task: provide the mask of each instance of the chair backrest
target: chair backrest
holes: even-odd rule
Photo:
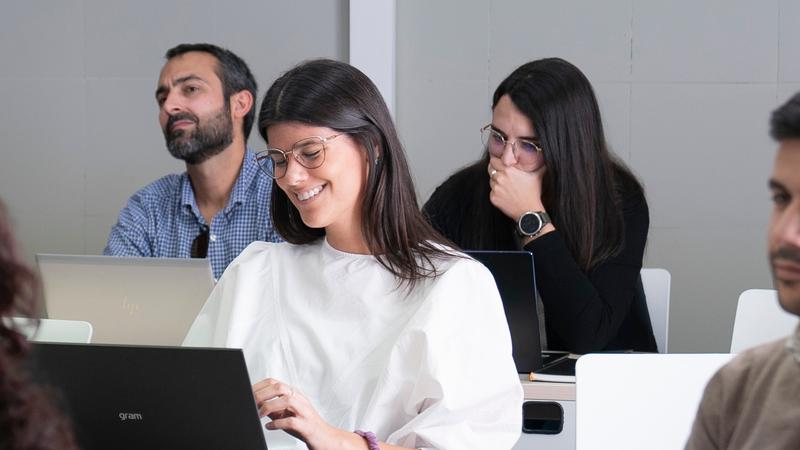
[[[71,320],[45,319],[39,319],[38,328],[33,322],[26,318],[19,317],[15,317],[11,319],[15,324],[31,341],[38,342],[79,343],[90,343],[93,329],[91,324],[85,321]]]
[[[685,447],[706,384],[713,374],[734,356],[730,354],[588,354],[578,359],[576,369],[576,450],[642,450],[671,450]]]
[[[668,353],[669,312],[670,298],[671,275],[667,270],[660,268],[642,268],[641,273],[642,283],[644,288],[648,310],[652,326],[659,353]]]
[[[779,304],[776,291],[771,289],[751,289],[740,293],[733,328],[730,352],[737,353],[748,348],[784,337],[792,333],[798,321],[797,316],[784,311]]]

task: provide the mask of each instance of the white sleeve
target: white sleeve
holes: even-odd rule
[[[269,244],[261,242],[253,242],[240,255],[231,262],[216,285],[183,341],[183,346],[202,347],[239,347],[236,325],[243,318],[253,317],[252,309],[257,308],[263,292],[271,290],[265,285],[271,281],[271,277],[263,275],[269,273],[269,259],[268,250]]]
[[[459,260],[436,280],[420,316],[419,332],[406,334],[399,346],[406,349],[406,363],[414,366],[413,388],[404,405],[405,411],[418,413],[400,429],[390,433],[387,443],[416,448],[451,449],[511,449],[521,434],[523,392],[513,359],[510,334],[499,294],[492,276],[485,267],[472,260]]]

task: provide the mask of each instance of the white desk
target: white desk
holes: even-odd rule
[[[576,450],[576,431],[575,424],[576,412],[575,408],[576,388],[574,383],[531,382],[526,375],[519,375],[523,389],[525,402],[534,402],[534,410],[539,404],[552,406],[552,402],[557,404],[563,409],[563,426],[561,432],[556,434],[532,434],[523,432],[513,450],[521,450],[547,449],[552,450]]]

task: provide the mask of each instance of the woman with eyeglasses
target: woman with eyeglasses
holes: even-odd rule
[[[598,104],[589,81],[578,68],[563,59],[549,58],[526,63],[513,71],[495,90],[492,105],[492,122],[481,129],[486,152],[483,158],[453,175],[437,188],[424,207],[424,213],[436,229],[464,249],[529,250],[534,256],[540,311],[543,309],[546,334],[542,336],[549,349],[582,353],[603,350],[657,351],[640,280],[640,273],[649,225],[649,212],[642,187],[625,165],[610,154],[604,135]]]
[[[9,215],[4,205],[0,201],[0,449],[65,450],[77,448],[69,422],[54,406],[50,393],[33,383],[23,364],[31,346],[22,332],[12,320],[10,316],[37,317],[41,290],[35,272],[26,265],[12,234]]]
[[[262,102],[257,127],[269,147],[256,155],[260,167],[274,179],[271,213],[278,232],[287,242],[278,244],[262,242],[251,244],[226,270],[186,339],[188,345],[239,347],[244,350],[260,414],[271,419],[266,429],[285,431],[313,449],[374,449],[419,448],[454,449],[510,449],[520,436],[522,391],[512,356],[511,343],[502,305],[491,274],[482,265],[452,250],[421,214],[405,157],[389,113],[379,91],[363,73],[345,63],[317,59],[300,65],[275,80]],[[287,435],[267,431],[270,446]]]

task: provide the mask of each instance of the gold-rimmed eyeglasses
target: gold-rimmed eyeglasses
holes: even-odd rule
[[[538,153],[543,151],[539,143],[529,139],[518,139],[514,141],[508,141],[506,137],[489,124],[480,129],[481,133],[482,141],[492,156],[501,157],[505,149],[506,145],[510,144],[515,157],[519,160],[526,160],[533,157]]]
[[[280,149],[269,147],[265,150],[257,152],[255,156],[258,167],[262,170],[269,176],[274,179],[282,178],[286,173],[288,162],[288,155],[293,155],[296,161],[304,167],[310,169],[318,168],[324,163],[327,147],[327,143],[340,136],[348,133],[339,133],[325,138],[318,136],[308,137],[294,143],[289,151],[284,151]]]

